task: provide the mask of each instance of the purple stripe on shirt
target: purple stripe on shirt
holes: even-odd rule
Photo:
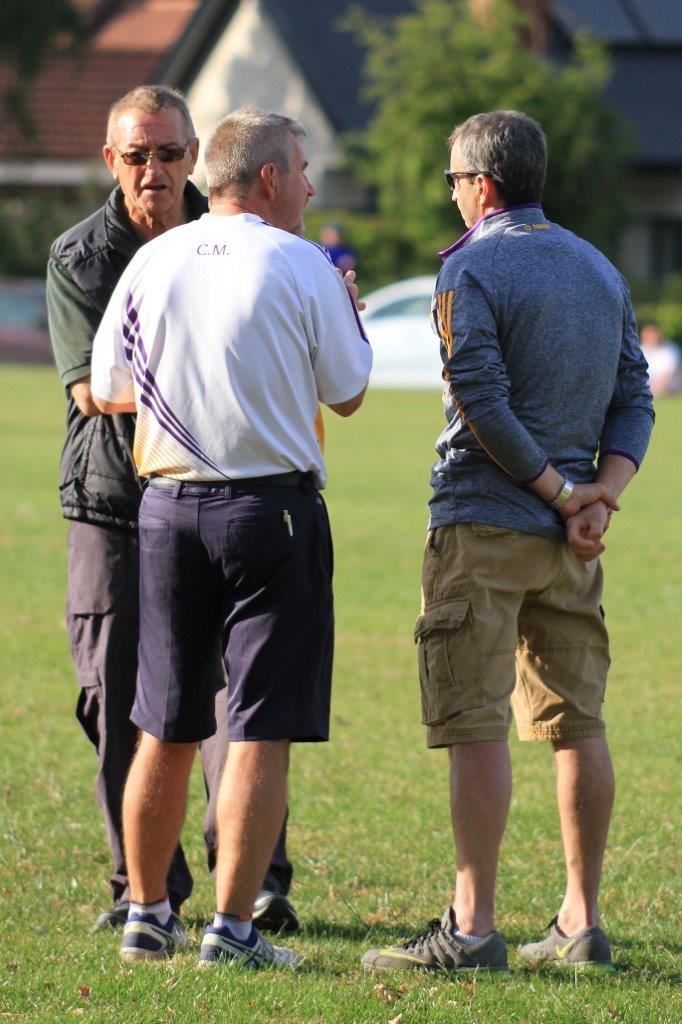
[[[132,304],[132,298],[129,294],[126,306],[126,311],[130,326],[123,324],[123,336],[133,345],[128,356],[128,346],[126,346],[126,356],[131,364],[132,372],[141,390],[140,401],[150,409],[159,424],[188,451],[222,476],[225,472],[211,460],[201,449],[197,441],[177,417],[164,398],[153,374],[146,364],[146,354],[140,331],[140,323],[138,314]]]
[[[210,460],[203,452],[193,437],[179,421],[175,424],[165,413],[160,403],[158,394],[151,386],[137,367],[133,367],[133,373],[141,389],[140,401],[152,411],[158,423],[184,447],[198,458],[221,474],[224,472]]]
[[[525,486],[529,485],[537,480],[542,474],[545,470],[549,464],[549,460],[546,459],[541,469],[537,474],[530,478],[520,482]]]
[[[140,370],[143,374],[145,380],[149,382],[156,399],[159,403],[160,409],[164,410],[167,417],[175,424],[176,428],[184,432],[189,442],[195,445],[198,453],[202,453],[198,443],[176,415],[164,398],[153,374],[147,364],[147,357],[140,331],[140,323],[138,314],[132,305],[131,295],[128,297],[127,309],[131,325],[128,329],[134,343],[134,356],[138,357]],[[124,324],[124,333],[126,329]]]
[[[351,304],[360,335],[365,342],[369,343],[369,340],[365,332],[364,327],[356,306],[347,289],[345,289]],[[336,273],[338,272],[334,266],[331,256],[326,247],[312,240],[307,238],[303,240],[314,246],[334,268]]]
[[[160,411],[165,412],[166,417],[175,424],[176,428],[185,433],[188,441],[196,446],[197,452],[202,453],[198,443],[172,410],[164,398],[153,374],[146,363],[144,355],[144,348],[139,330],[131,330],[135,344],[133,351],[132,362],[134,368],[137,361],[137,370],[142,376],[135,376],[142,387],[143,381],[147,382],[159,405]]]
[[[173,426],[165,420],[163,413],[159,411],[156,396],[147,389],[144,381],[140,379],[136,371],[135,377],[142,389],[140,396],[140,402],[150,409],[155,418],[166,432],[174,438],[179,444],[193,455],[220,475],[225,476],[224,471],[214,463],[195,446],[189,444]]]
[[[318,249],[334,267],[333,261],[331,255],[328,250],[324,245],[317,242],[311,239],[305,239],[308,241]]]
[[[609,454],[617,455],[627,459],[634,465],[637,471],[640,469],[640,463],[630,453],[620,450],[614,448],[605,450],[599,452],[600,458]]]
[[[136,332],[137,340],[144,359],[147,360],[147,355],[140,333],[140,324],[139,315],[132,302],[132,294],[129,293],[126,304],[126,313],[130,322],[131,326]]]
[[[137,368],[134,372],[140,386],[150,399],[153,399],[156,419],[161,425],[179,439],[183,439],[184,446],[189,450],[193,451],[196,456],[220,472],[223,472],[209,458],[202,450],[198,442],[174,413],[170,410],[152,376],[148,371],[141,371]]]
[[[354,301],[347,289],[346,288],[346,293],[351,305],[360,334],[364,341],[369,344],[369,340],[365,332],[363,324]]]

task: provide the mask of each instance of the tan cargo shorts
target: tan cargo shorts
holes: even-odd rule
[[[563,540],[552,540],[498,527],[472,523],[440,527],[428,533],[422,571],[422,608],[415,627],[422,700],[422,721],[427,727],[427,746],[434,747],[484,740],[502,740],[508,736],[513,711],[521,740],[560,740],[603,735],[602,705],[609,663],[608,636],[600,603],[603,578],[599,561],[580,563]]]

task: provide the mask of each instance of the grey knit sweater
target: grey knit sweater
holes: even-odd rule
[[[526,486],[541,474],[548,462],[577,483],[594,479],[596,454],[618,453],[639,466],[647,447],[653,423],[653,406],[627,286],[621,275],[596,248],[545,218],[538,204],[503,209],[487,216],[446,252],[433,297],[432,322],[440,341],[445,381],[443,400],[447,425],[435,444],[440,457],[433,469],[430,528],[460,522],[479,522],[552,538],[564,535],[560,518]]]

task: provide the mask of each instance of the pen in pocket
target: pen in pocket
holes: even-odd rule
[[[293,537],[293,527],[292,518],[288,510],[284,508],[283,513],[283,520],[287,528],[290,537]]]

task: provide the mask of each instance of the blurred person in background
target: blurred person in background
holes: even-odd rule
[[[138,669],[139,601],[138,515],[143,489],[133,459],[134,414],[101,415],[91,396],[90,376],[93,339],[118,279],[140,247],[168,230],[201,217],[208,209],[207,201],[188,179],[196,163],[199,145],[185,100],[175,90],[155,85],[138,87],[114,103],[109,114],[103,157],[117,184],[104,206],[60,236],[51,247],[47,271],[47,297],[50,331],[56,364],[67,395],[67,434],[61,461],[60,489],[63,514],[70,522],[68,544],[67,626],[80,689],[76,713],[84,732],[96,749],[99,765],[96,788],[114,868],[110,881],[114,906],[98,915],[96,928],[122,927],[127,917],[130,893],[121,822],[123,791],[139,733],[130,720]],[[202,744],[201,754],[208,799],[204,828],[210,869],[216,862],[215,820],[217,795],[227,751],[227,705],[222,666],[216,654],[216,733]],[[253,912],[263,928],[292,930],[298,925],[295,911],[287,897],[293,872],[285,850],[285,824]],[[171,861],[166,885],[174,914],[192,891],[192,878],[180,844]]]
[[[321,228],[319,239],[327,250],[335,267],[343,274],[356,269],[357,258],[355,251],[345,243],[343,231],[339,225],[329,224]]]
[[[422,608],[415,627],[427,746],[448,749],[456,872],[454,899],[441,916],[403,945],[369,951],[362,960],[366,969],[503,970],[507,968],[507,944],[495,927],[495,893],[499,853],[510,806],[512,783],[508,737],[513,711],[520,739],[552,743],[566,874],[565,895],[545,938],[520,948],[523,962],[612,969],[610,943],[599,922],[598,893],[614,795],[614,779],[601,708],[610,660],[601,599],[603,578],[599,558],[611,511],[645,455],[653,422],[653,408],[627,285],[616,269],[591,245],[545,218],[541,205],[547,159],[546,139],[538,123],[518,111],[498,111],[473,116],[452,131],[446,183],[468,230],[452,247],[440,254],[443,263],[435,288],[432,317],[443,360],[445,428],[436,442],[439,459],[432,470],[429,530],[422,569]]]
[[[643,353],[648,365],[649,383],[654,397],[675,393],[682,387],[682,360],[679,347],[673,342],[665,339],[659,324],[653,320],[642,324],[640,331],[640,342]]]

